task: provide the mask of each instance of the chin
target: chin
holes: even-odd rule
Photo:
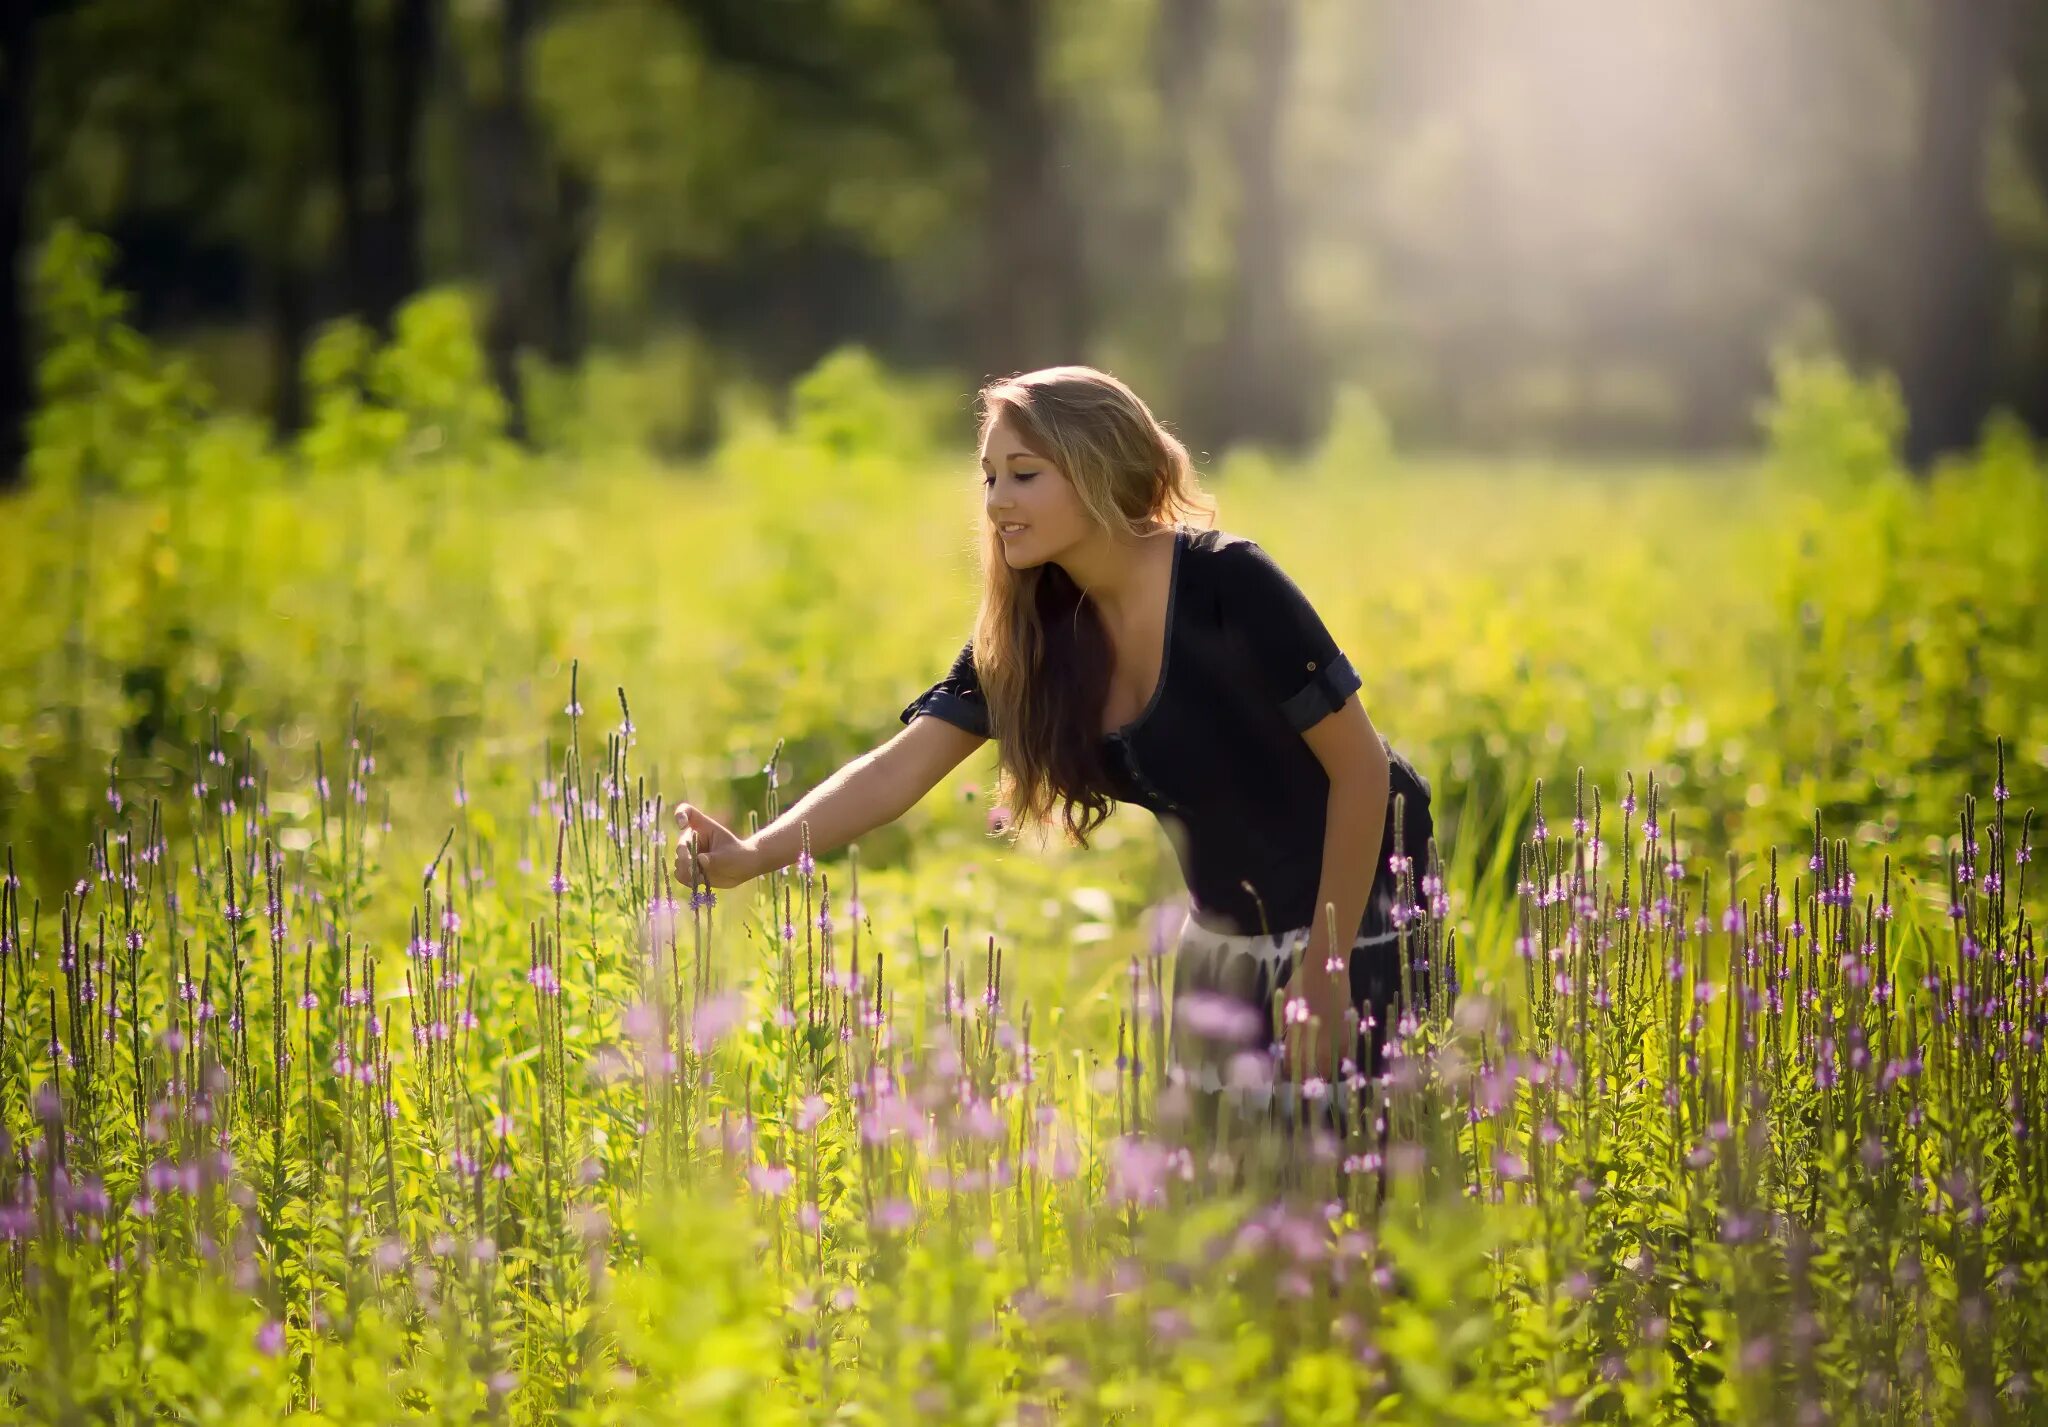
[[[1012,569],[1026,569],[1041,566],[1054,561],[1060,551],[1067,547],[1068,542],[1059,539],[1038,528],[1034,527],[1024,542],[1026,549],[1020,551],[1014,544],[1002,540],[1000,535],[995,536],[1006,563]]]

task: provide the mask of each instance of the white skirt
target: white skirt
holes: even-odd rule
[[[1277,1092],[1283,1106],[1292,1106],[1295,1088],[1285,1082],[1286,1068],[1274,1066],[1266,1051],[1274,1037],[1273,996],[1287,982],[1312,929],[1306,926],[1269,934],[1229,934],[1201,924],[1189,916],[1179,932],[1173,983],[1174,1014],[1169,1033],[1169,1061],[1189,1089],[1222,1095],[1248,1108],[1270,1108]],[[1357,936],[1352,953],[1397,944],[1399,931]],[[1266,1067],[1242,1060],[1233,1075],[1233,1060],[1249,1053]]]

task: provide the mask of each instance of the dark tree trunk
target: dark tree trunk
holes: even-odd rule
[[[359,316],[369,313],[373,300],[373,263],[364,198],[363,90],[360,53],[361,26],[358,0],[301,0],[312,12],[311,28],[316,35],[316,60],[326,103],[327,133],[338,208],[339,250],[335,257],[341,300],[347,310]]]
[[[387,44],[389,86],[387,110],[383,125],[382,202],[376,210],[370,228],[371,287],[366,316],[380,333],[389,334],[396,307],[421,288],[418,140],[435,35],[433,0],[397,0]]]
[[[1043,0],[936,0],[935,13],[964,98],[974,116],[989,190],[982,216],[984,268],[980,278],[972,357],[982,374],[993,375],[1082,360],[1087,331],[1078,217],[1062,179],[1055,117],[1043,91]]]
[[[1293,241],[1287,205],[1281,189],[1282,116],[1292,76],[1298,25],[1296,0],[1261,0],[1246,57],[1253,80],[1243,108],[1230,122],[1231,161],[1237,177],[1238,202],[1233,226],[1235,254],[1224,328],[1219,341],[1195,357],[1194,410],[1206,412],[1219,445],[1248,439],[1297,450],[1311,437],[1313,376],[1291,292]]]
[[[536,323],[537,273],[535,247],[539,221],[534,190],[534,145],[527,100],[526,49],[536,18],[536,0],[506,0],[500,11],[496,78],[487,98],[472,103],[471,146],[473,240],[488,286],[490,306],[482,339],[491,376],[506,405],[508,434],[522,443],[530,438],[523,385],[518,362],[519,349],[531,343]]]
[[[588,183],[554,163],[547,154],[532,109],[528,67],[529,50],[542,13],[540,0],[506,0],[501,10],[495,83],[470,101],[472,242],[490,291],[490,309],[483,340],[492,377],[506,403],[510,435],[523,442],[530,438],[519,353],[536,351],[554,366],[572,366],[583,355],[584,331],[576,289],[592,195]]]
[[[1195,159],[1194,116],[1218,32],[1218,0],[1161,0],[1152,39],[1152,81],[1160,111],[1162,139],[1148,201],[1135,221],[1130,254],[1131,280],[1138,286],[1136,314],[1163,322],[1158,332],[1164,354],[1176,354],[1187,350],[1186,273],[1179,259],[1182,229],[1190,193]]]
[[[582,361],[587,339],[584,312],[577,287],[594,200],[592,186],[583,177],[558,166],[555,171],[554,202],[543,266],[544,325],[541,335],[542,348],[551,363],[564,368]]]
[[[1974,442],[1994,398],[1998,304],[2002,286],[1984,192],[1988,123],[2010,21],[2009,0],[1972,0],[1930,5],[1922,101],[1923,105],[1909,247],[1914,285],[1908,293],[1907,346],[1899,366],[1909,413],[1908,456],[1916,467]]]
[[[2021,153],[2037,188],[2048,193],[2048,9],[2030,4],[2022,9],[2016,56],[2016,69],[2021,100],[2018,129]],[[2048,433],[2048,301],[2038,304],[2034,315],[2035,327],[2017,365],[2017,406],[2035,433]]]
[[[1182,133],[1215,41],[1218,17],[1218,0],[1161,0],[1152,55],[1154,87],[1158,95],[1167,134],[1173,137]],[[1174,178],[1165,186],[1169,198],[1180,199],[1185,195],[1190,156],[1186,145],[1169,143],[1166,154]]]
[[[420,202],[417,169],[418,137],[434,38],[433,0],[397,0],[385,47],[384,104],[379,123],[371,127],[364,73],[365,34],[359,0],[302,0],[314,9],[313,29],[318,37],[318,63],[326,99],[331,159],[340,215],[338,266],[344,305],[387,337],[396,307],[420,286],[419,236]],[[373,182],[372,150],[378,151]]]
[[[269,303],[276,386],[272,394],[272,420],[277,438],[288,439],[303,430],[307,419],[301,370],[311,325],[310,299],[306,279],[296,268],[287,254],[274,261],[269,274]]]
[[[22,478],[27,451],[27,426],[34,398],[24,255],[30,168],[31,101],[36,73],[36,16],[29,0],[6,0],[0,6],[0,102],[0,489],[18,484]]]

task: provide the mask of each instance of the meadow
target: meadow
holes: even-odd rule
[[[313,353],[314,425],[281,451],[136,337],[78,259],[45,279],[61,325],[31,484],[0,518],[0,1400],[10,1421],[1130,1422],[2040,1421],[2048,1356],[2048,997],[2032,809],[2048,786],[2048,458],[2009,426],[1927,480],[1898,469],[1896,397],[1822,359],[1785,360],[1756,456],[1710,463],[1515,461],[1397,456],[1360,397],[1310,460],[1235,455],[1204,475],[1224,528],[1255,536],[1301,581],[1360,670],[1374,722],[1433,782],[1438,846],[1409,850],[1410,954],[1451,972],[1404,1015],[1384,1081],[1342,1065],[1302,1089],[1339,1110],[1341,1138],[1247,1108],[1275,1074],[1265,1029],[1251,1026],[1212,1130],[1164,1061],[1179,873],[1150,816],[1122,808],[1088,851],[1004,838],[987,746],[894,826],[719,894],[672,880],[677,799],[758,825],[897,726],[896,711],[942,673],[972,617],[980,512],[963,396],[841,353],[807,377],[781,412],[737,396],[703,460],[657,463],[600,439],[534,457],[502,441],[459,302],[416,301],[391,348],[338,328]]]

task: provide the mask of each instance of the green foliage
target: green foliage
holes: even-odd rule
[[[961,415],[959,397],[942,377],[915,381],[891,375],[866,349],[854,345],[829,353],[791,386],[788,405],[791,437],[814,446],[833,459],[852,459],[864,453],[885,453],[914,458],[930,453]]]
[[[30,480],[49,489],[86,495],[115,491],[146,492],[189,481],[186,458],[212,398],[185,358],[160,356],[124,319],[128,299],[105,283],[113,249],[105,239],[66,222],[53,229],[38,255],[32,299],[43,341],[38,373],[38,406],[30,423]]]
[[[700,28],[675,8],[642,0],[603,0],[562,10],[540,33],[531,56],[537,114],[558,153],[591,180],[599,199],[586,263],[585,290],[614,321],[633,327],[644,321],[646,296],[663,258],[732,260],[750,248],[784,248],[825,233],[888,256],[920,254],[957,225],[980,178],[956,85],[927,15],[910,6],[869,4],[816,6],[800,27],[772,27],[742,10]],[[730,63],[722,45],[736,47],[748,59]]]
[[[406,302],[396,315],[392,340],[380,347],[366,325],[350,317],[329,324],[307,350],[305,374],[312,420],[298,442],[302,457],[314,472],[346,473],[368,466],[463,461],[488,465],[508,459],[503,400],[489,379],[477,339],[474,303],[468,294],[452,288],[426,292]]]
[[[640,1226],[647,1252],[641,1261],[623,1268],[613,1281],[606,1317],[620,1357],[612,1378],[618,1389],[603,1418],[659,1423],[760,1424],[771,1427],[803,1420],[797,1406],[779,1388],[781,1346],[776,1284],[762,1269],[763,1240],[746,1206],[720,1194],[673,1196],[649,1209]]]
[[[1370,390],[1359,384],[1344,384],[1335,393],[1333,413],[1316,462],[1319,472],[1334,481],[1372,479],[1393,469],[1394,457],[1390,425],[1384,412]]]
[[[655,335],[634,350],[608,348],[592,351],[578,368],[564,372],[530,357],[522,366],[527,421],[535,447],[577,458],[615,459],[654,455],[671,458],[699,455],[715,436],[721,391],[736,380],[715,348],[701,337],[683,331]]]
[[[1837,353],[1782,344],[1772,354],[1773,393],[1758,413],[1773,461],[1789,476],[1810,483],[1833,479],[1861,485],[1898,470],[1907,419],[1898,381],[1890,373],[1857,374]]]

